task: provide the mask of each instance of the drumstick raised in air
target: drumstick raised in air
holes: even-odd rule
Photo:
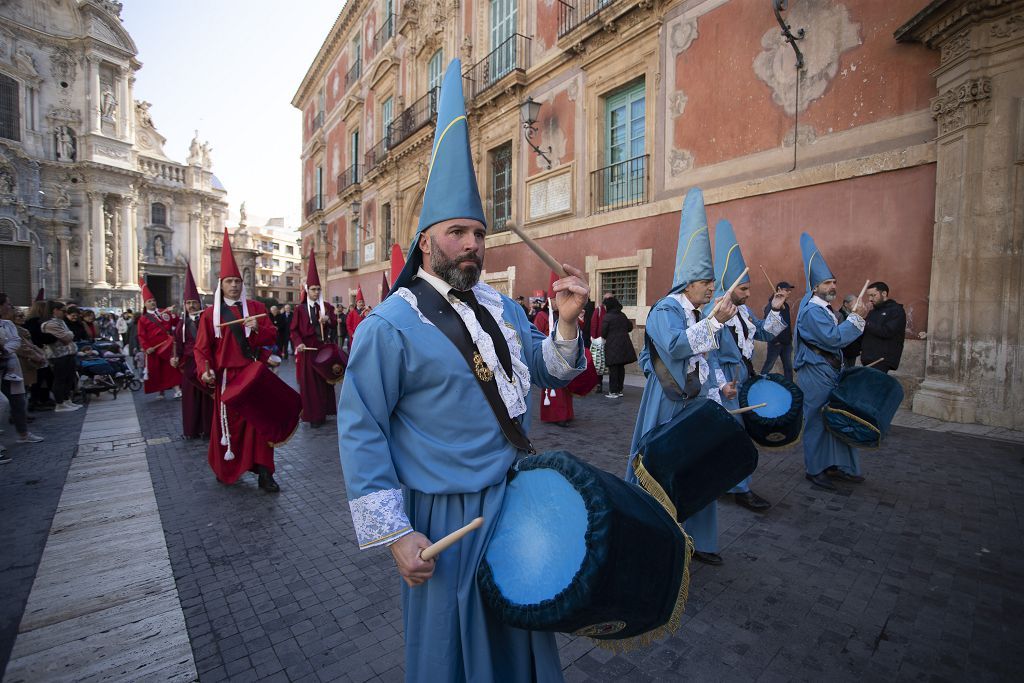
[[[563,266],[559,263],[542,247],[526,234],[519,226],[512,222],[509,222],[505,225],[518,236],[548,267],[560,277],[566,277],[567,274]]]
[[[220,323],[219,326],[222,327],[243,323],[260,318],[266,316],[266,312],[257,314],[225,322]]]
[[[768,275],[763,265],[760,265],[760,268],[768,281],[771,289],[774,293],[776,287],[774,283]]]
[[[481,527],[484,521],[484,517],[477,517],[468,524],[461,528],[449,534],[426,548],[422,549],[419,554],[422,560],[427,561],[435,557],[458,541],[470,532]]]
[[[767,403],[759,403],[761,404],[752,405],[728,411],[732,415],[740,414],[748,412],[764,407],[768,405]]]
[[[885,360],[884,357],[876,360],[864,366],[865,367],[872,367]]]
[[[871,280],[866,280],[856,300],[855,305],[853,310],[856,311],[859,307],[861,303],[862,298]]]

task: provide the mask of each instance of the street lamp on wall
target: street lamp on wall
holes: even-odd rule
[[[541,106],[541,103],[537,102],[530,95],[520,106],[520,113],[526,141],[536,154],[547,162],[547,167],[550,171],[552,167],[552,162],[545,152],[534,143],[532,139],[533,135],[537,133],[537,128],[533,125],[537,122]],[[552,148],[550,145],[546,148],[548,153],[552,153]]]

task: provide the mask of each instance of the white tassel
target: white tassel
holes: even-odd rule
[[[549,395],[549,390],[544,390],[544,398],[543,405],[550,406],[551,402],[550,397],[554,397],[554,392],[555,391],[551,390]]]
[[[222,401],[220,404],[220,416],[222,436],[220,441],[221,445],[227,447],[224,457],[225,462],[233,460],[235,456],[231,449],[230,436],[226,407]],[[226,389],[226,370],[222,376],[221,394]]]

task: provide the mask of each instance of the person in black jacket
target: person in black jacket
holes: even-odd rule
[[[861,364],[868,365],[877,362],[873,367],[886,373],[899,367],[904,345],[906,322],[906,314],[903,306],[890,298],[888,285],[883,282],[874,282],[867,287],[866,296],[873,306],[866,318],[861,347]]]
[[[282,360],[287,359],[290,333],[290,327],[293,314],[290,304],[286,304],[280,312],[274,317],[272,321],[277,331],[277,337],[276,341]]]
[[[786,380],[793,382],[792,351],[792,328],[790,307],[787,301],[779,315],[786,324],[786,328],[767,343],[767,351],[764,363],[760,371],[762,375],[770,373],[777,360],[781,357],[784,376]],[[794,287],[786,281],[781,281],[776,285],[775,294],[791,291]],[[764,318],[768,317],[772,310],[773,295],[764,308]]]
[[[605,394],[606,398],[621,398],[624,384],[625,365],[636,362],[637,356],[629,335],[633,328],[633,324],[622,311],[622,305],[614,296],[604,299],[603,305],[607,311],[601,324],[601,335],[605,341],[605,356],[609,377],[609,393]]]

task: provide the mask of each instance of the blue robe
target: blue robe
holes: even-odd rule
[[[562,680],[554,634],[523,631],[499,624],[486,612],[476,586],[476,571],[500,512],[509,468],[522,454],[504,437],[475,377],[453,344],[414,308],[415,296],[404,287],[390,296],[360,324],[360,345],[354,345],[339,403],[338,422],[340,455],[354,524],[361,548],[388,544],[414,529],[435,541],[481,515],[486,524],[440,555],[432,579],[413,589],[402,582],[407,680],[454,681],[497,680],[507,681]],[[482,307],[496,316],[515,364],[511,382],[501,369],[489,342],[473,337],[498,382],[522,383],[524,428],[528,429],[529,384],[560,388],[586,367],[581,338],[569,343],[577,355],[568,361],[527,319],[521,306],[484,285],[473,288]]]
[[[733,410],[740,408],[738,394],[738,390],[750,377],[742,356],[752,359],[753,353],[753,340],[769,342],[787,326],[778,313],[771,314],[764,320],[757,318],[745,304],[738,307],[746,317],[748,342],[746,353],[741,349],[737,342],[737,338],[731,330],[735,330],[738,336],[744,333],[741,326],[737,323],[735,317],[727,323],[719,333],[719,348],[711,352],[712,358],[723,373],[725,381],[736,381],[737,396],[731,399],[721,396],[721,403],[726,409]],[[751,474],[735,486],[729,493],[744,493],[750,491]],[[743,426],[742,415],[734,415],[736,420]]]
[[[864,319],[852,313],[842,324],[838,323],[831,312],[823,306],[805,297],[798,314],[796,326],[794,368],[797,372],[797,383],[804,395],[804,421],[803,445],[806,473],[816,476],[832,466],[854,475],[861,475],[857,450],[834,437],[825,427],[821,411],[838,382],[840,371],[833,369],[823,357],[809,348],[805,341],[842,358],[842,349],[862,334]]]
[[[646,323],[646,334],[655,345],[659,356],[680,387],[684,387],[691,359],[697,357],[698,366],[702,365],[702,395],[717,401],[720,372],[705,355],[717,346],[716,333],[721,326],[716,321],[704,319],[695,324],[678,299],[671,295],[662,299],[652,308]],[[645,434],[660,425],[670,421],[683,409],[685,402],[672,400],[666,397],[659,381],[653,370],[649,350],[646,345],[638,361],[647,378],[632,440],[625,480],[636,483],[632,462],[637,453],[638,444]],[[696,551],[718,553],[717,514],[717,502],[713,502],[686,520],[683,527],[693,539]]]

